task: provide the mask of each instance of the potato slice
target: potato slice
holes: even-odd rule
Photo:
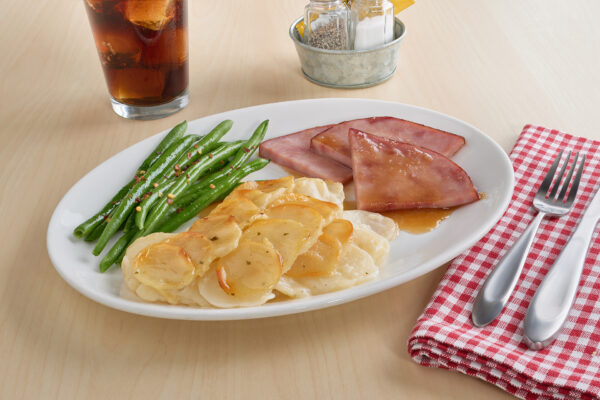
[[[257,187],[255,188],[264,192],[271,192],[281,188],[286,189],[286,191],[292,190],[294,185],[294,176],[288,176],[280,178],[269,180],[260,181],[256,181]]]
[[[285,285],[281,285],[282,291],[290,296],[296,297],[300,297],[307,294],[315,295],[343,289],[357,285],[371,280],[377,277],[379,270],[372,259],[369,254],[352,243],[348,243],[344,248],[337,264],[332,274],[328,276],[304,276],[295,278],[289,277],[289,281]]]
[[[284,204],[273,207],[267,208],[264,214],[270,218],[287,219],[297,221],[310,231],[310,234],[300,250],[300,254],[301,254],[310,248],[318,239],[321,233],[324,223],[322,216],[315,210],[309,206],[298,204]]]
[[[323,180],[318,178],[308,178],[304,177],[295,179],[293,192],[303,194],[320,200],[334,203],[341,207],[345,197],[342,183]]]
[[[166,233],[158,232],[137,239],[128,247],[121,263],[121,269],[125,283],[131,291],[135,293],[138,288],[141,284],[135,277],[132,263],[138,253],[147,247],[176,235],[172,233]]]
[[[342,209],[337,204],[316,199],[302,194],[290,192],[282,195],[270,203],[269,207],[272,207],[284,204],[300,204],[309,206],[319,212],[324,219],[324,224],[327,224],[335,218],[339,218],[342,213]]]
[[[353,226],[351,222],[347,220],[343,219],[335,219],[329,224],[323,228],[323,232],[338,239],[342,245],[346,244],[350,238],[353,232]]]
[[[241,240],[245,240],[262,241],[265,237],[272,244],[282,257],[282,273],[288,271],[303,247],[304,243],[310,237],[310,231],[299,222],[288,219],[271,218],[254,221],[244,232]]]
[[[208,216],[221,215],[234,216],[237,223],[242,228],[250,223],[254,218],[258,217],[261,211],[252,201],[242,196],[238,196],[230,198],[228,197],[216,207]]]
[[[272,291],[281,276],[282,265],[280,255],[269,241],[258,242],[247,240],[242,240],[237,248],[229,254],[215,261],[208,273],[200,282],[199,289],[204,298],[216,307],[229,307],[259,305],[274,297]]]
[[[163,243],[181,247],[185,251],[192,261],[196,269],[196,275],[201,276],[207,271],[212,261],[216,258],[212,250],[211,241],[206,238],[204,234],[197,232],[191,232],[187,231],[178,234],[167,239]]]
[[[233,199],[237,198],[242,197],[246,198],[254,203],[258,208],[262,210],[268,206],[271,202],[279,197],[286,192],[286,188],[279,188],[269,192],[264,192],[257,189],[243,190],[238,190],[230,194],[227,199]]]
[[[398,234],[398,228],[395,222],[391,219],[380,214],[367,211],[357,210],[343,211],[343,218],[348,220],[355,226],[363,226],[384,237],[389,241],[393,240]]]
[[[155,302],[160,301],[172,304],[185,304],[204,307],[211,305],[200,295],[197,284],[198,274],[188,285],[178,289],[169,289],[159,290],[141,283],[134,272],[133,261],[139,253],[140,253],[146,248],[175,236],[176,234],[158,232],[138,239],[131,244],[128,248],[121,264],[121,268],[125,284],[130,291],[140,298],[146,301]]]
[[[242,232],[234,217],[230,215],[212,215],[198,219],[190,228],[188,232],[198,232],[202,234],[211,241],[211,246],[215,257],[221,257],[227,254],[237,247]]]
[[[239,190],[249,190],[256,189],[266,193],[273,191],[277,189],[283,188],[287,190],[292,190],[294,183],[294,176],[287,176],[285,177],[276,179],[261,181],[247,181],[238,186],[232,193],[234,193]]]
[[[147,247],[137,254],[132,262],[133,272],[135,277],[139,282],[156,290],[164,295],[168,301],[170,296],[165,293],[165,290],[176,289],[180,289],[191,283],[195,276],[196,269],[192,260],[185,250],[179,246],[163,242],[159,242]]]
[[[339,240],[327,233],[323,233],[312,247],[306,252],[298,256],[289,271],[285,274],[293,278],[311,276],[328,276],[332,274],[339,259],[342,250],[342,246]]]
[[[362,225],[360,225],[355,227],[354,231],[350,239],[350,242],[367,252],[372,258],[377,266],[382,266],[386,261],[389,251],[389,241],[385,238]]]

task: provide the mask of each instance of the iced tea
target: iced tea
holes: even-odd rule
[[[170,102],[185,94],[187,103],[188,70],[187,15],[186,0],[84,0],[110,94],[119,103],[132,106],[155,106]]]

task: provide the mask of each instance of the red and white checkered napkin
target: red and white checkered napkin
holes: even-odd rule
[[[516,185],[508,210],[493,229],[472,248],[452,262],[427,308],[416,324],[408,343],[409,352],[416,362],[426,366],[452,369],[483,379],[522,399],[587,399],[600,397],[600,238],[595,238],[588,255],[577,298],[562,332],[550,347],[540,351],[529,350],[522,342],[523,321],[529,302],[538,286],[573,231],[597,188],[600,176],[600,142],[576,137],[553,130],[526,125],[510,155],[515,172]],[[560,149],[583,151],[587,157],[586,163],[574,208],[566,217],[543,220],[525,265],[524,271],[508,304],[496,321],[484,328],[476,328],[471,321],[472,304],[479,288],[493,267],[534,217],[532,199],[547,170]]]

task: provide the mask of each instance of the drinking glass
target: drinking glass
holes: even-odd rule
[[[113,109],[120,116],[132,119],[154,119],[164,117],[180,110],[188,104],[188,44],[187,21],[187,0],[84,0],[90,23],[110,95]]]

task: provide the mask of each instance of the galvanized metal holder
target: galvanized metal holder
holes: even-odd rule
[[[297,24],[302,21],[304,17],[300,17],[290,25],[289,33],[295,45],[300,60],[302,71],[307,79],[319,85],[336,88],[362,88],[377,85],[391,78],[395,71],[401,42],[405,35],[406,31],[404,24],[399,19],[395,17],[394,40],[379,47],[367,50],[329,50],[312,47],[302,42],[302,38],[296,28]]]

